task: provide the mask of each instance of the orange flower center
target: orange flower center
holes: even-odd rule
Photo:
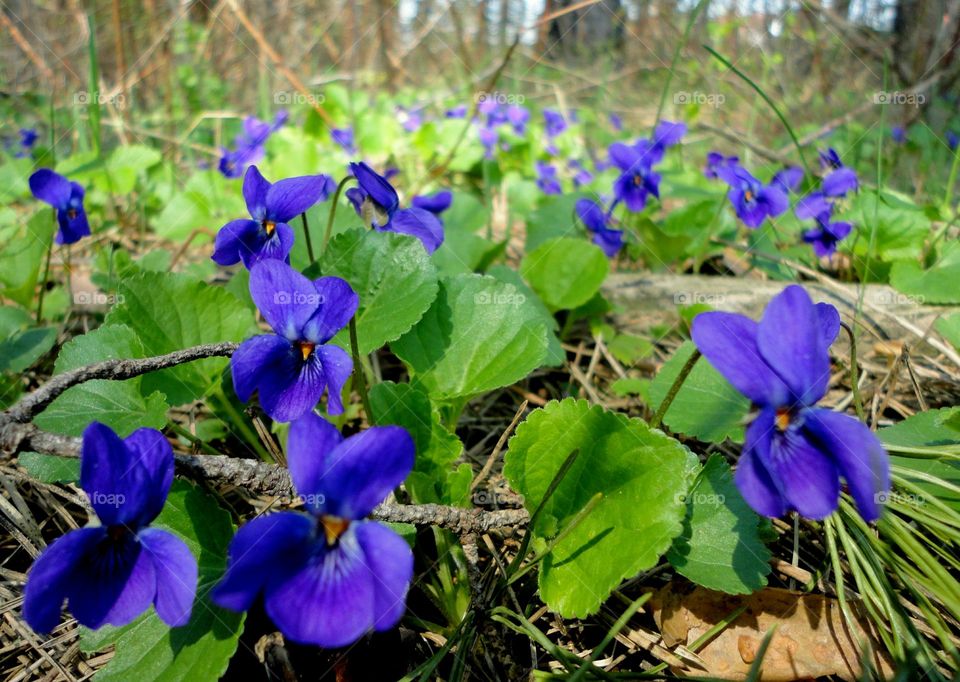
[[[744,194],[744,197],[746,201],[752,201],[754,197],[754,195],[752,191],[748,190],[746,190]]]
[[[775,423],[776,427],[781,431],[786,431],[790,424],[791,420],[791,415],[789,409],[781,408],[776,411]]]
[[[306,361],[310,357],[314,350],[316,345],[315,343],[306,341],[300,341],[296,344],[299,349],[302,355],[303,360]]]
[[[334,545],[348,528],[350,524],[349,520],[330,515],[322,515],[320,519],[328,545]]]
[[[268,236],[272,235],[276,228],[276,224],[274,221],[266,220],[263,222],[263,226]]]

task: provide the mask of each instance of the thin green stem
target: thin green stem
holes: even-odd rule
[[[952,163],[944,198],[944,208],[948,211],[952,211],[952,200],[954,188],[958,172],[960,168],[960,150],[954,150],[953,152],[954,158]]]
[[[311,265],[315,262],[315,257],[313,249],[311,237],[308,222],[306,211],[301,216],[307,251],[309,260]]]
[[[865,414],[859,389],[859,384],[857,354],[856,335],[853,329],[845,323],[841,322],[841,327],[845,329],[849,337],[850,343],[850,373],[854,404],[858,417],[861,421],[865,421]]]
[[[728,60],[709,46],[704,45],[705,49],[735,74],[743,80],[755,91],[756,91],[774,112],[784,126],[791,138],[799,154],[801,162],[808,175],[813,175],[807,161],[801,143],[784,115],[770,97],[745,74],[741,71]]]
[[[333,227],[340,196],[345,185],[350,181],[356,179],[352,176],[346,176],[338,184],[333,197],[329,214],[322,247],[325,252],[332,235]]]
[[[658,428],[670,406],[701,356],[700,350],[695,350],[689,358],[674,381],[649,424],[651,428]]]
[[[201,449],[209,455],[223,456],[224,454],[184,428],[171,420],[168,420],[167,426],[178,435],[184,438]]]
[[[48,247],[45,262],[43,278],[40,284],[36,314],[36,323],[39,325],[42,319],[42,313],[45,293],[49,276],[50,265],[52,256],[52,252],[54,241],[52,236]],[[56,215],[56,209],[53,214]]]
[[[661,118],[676,67],[682,50],[686,45],[688,41],[690,33],[702,9],[707,5],[709,0],[700,0],[691,14],[684,31],[682,39],[676,45],[668,72],[666,81],[662,90],[654,124],[654,131],[659,123]]]
[[[374,413],[371,407],[367,390],[366,381],[363,370],[362,359],[359,350],[355,317],[350,319],[349,328],[349,334],[354,367],[355,386],[360,395],[363,408],[367,416],[368,423],[372,425],[375,421]]]

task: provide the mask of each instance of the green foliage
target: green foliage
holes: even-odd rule
[[[686,496],[687,510],[683,534],[675,540],[667,556],[671,564],[685,577],[708,588],[734,594],[746,594],[764,587],[770,569],[769,560],[771,556],[761,537],[761,520],[743,499],[735,485],[730,467],[721,455],[714,455],[709,458]]]
[[[92,420],[100,421],[124,436],[142,426],[161,428],[166,422],[167,403],[163,393],[150,390],[143,385],[143,376],[123,381],[95,380],[71,387],[51,403],[34,421],[41,429],[78,437]],[[116,324],[101,327],[73,339],[62,347],[56,361],[54,371],[58,374],[102,360],[145,357],[143,346],[134,331],[125,325]]]
[[[551,310],[572,309],[584,304],[598,292],[609,270],[609,261],[600,248],[581,239],[566,237],[559,237],[544,242],[537,248],[525,255],[520,267],[520,272],[539,297]]]
[[[152,526],[165,529],[181,537],[198,560],[199,574],[197,593],[190,622],[186,626],[171,629],[160,620],[152,609],[128,625],[120,628],[106,626],[96,631],[82,629],[80,643],[82,650],[89,653],[100,651],[111,645],[116,645],[116,654],[97,674],[98,681],[185,682],[220,679],[237,647],[245,616],[217,607],[208,598],[209,591],[223,573],[228,545],[234,530],[229,514],[219,508],[214,498],[188,483],[175,481],[163,510]]]
[[[221,287],[212,287],[186,276],[167,273],[145,273],[121,282],[118,295],[118,303],[107,316],[105,325],[125,325],[134,331],[146,357],[159,355],[201,344],[228,341],[241,341],[257,332],[252,312],[238,299]],[[227,358],[209,358],[153,373],[143,378],[143,390],[148,393],[158,389],[171,405],[180,405],[204,396],[216,385],[228,362]]]
[[[438,295],[422,319],[406,334],[390,345],[392,349],[407,365],[416,383],[424,388],[435,401],[463,399],[519,381],[546,360],[548,348],[547,327],[535,306],[517,291],[516,287],[480,275],[460,275],[442,281]]]
[[[546,501],[532,531],[538,551],[567,530],[543,560],[539,576],[540,595],[550,608],[565,617],[582,617],[594,612],[621,581],[655,565],[671,543],[683,530],[687,489],[698,465],[695,456],[677,441],[647,426],[643,421],[590,406],[587,402],[567,399],[534,411],[519,427],[510,441],[503,473],[513,488],[524,496],[525,506],[532,511],[542,503],[546,490],[563,463],[575,449],[580,452],[552,496]],[[601,498],[590,513],[571,529],[567,526],[598,492]]]
[[[331,241],[323,256],[321,267],[323,274],[341,277],[351,284],[360,299],[356,325],[359,348],[362,354],[369,353],[400,337],[421,319],[437,295],[438,287],[436,270],[418,239],[406,235],[368,230],[352,230],[336,237]]]
[[[19,465],[25,469],[30,476],[42,482],[49,483],[72,483],[79,481],[80,471],[80,458],[70,458],[31,452],[21,452],[17,458]]]
[[[416,456],[414,468],[406,482],[406,487],[414,501],[420,503],[437,503],[468,506],[470,489],[473,473],[469,463],[463,463],[455,469],[454,464],[464,450],[460,439],[441,425],[438,411],[432,406],[428,395],[423,391],[408,384],[385,382],[375,385],[370,392],[370,400],[375,417],[374,422],[379,425],[393,424],[405,427],[413,438],[416,446]]]
[[[749,401],[731,386],[705,359],[701,358],[687,377],[663,419],[663,423],[675,432],[694,437],[702,441],[719,443],[729,438],[739,442],[743,439],[743,420],[750,406]],[[662,401],[696,347],[692,342],[686,341],[661,368],[650,387],[651,406],[655,409]]]

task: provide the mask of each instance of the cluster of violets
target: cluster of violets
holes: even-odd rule
[[[803,170],[798,167],[782,168],[765,185],[740,164],[739,158],[712,151],[707,156],[703,174],[709,179],[719,179],[728,185],[729,189],[727,196],[738,218],[750,229],[758,228],[765,220],[777,218],[790,208],[789,195],[797,190],[804,178]],[[803,240],[812,245],[817,257],[829,256],[835,252],[837,244],[853,230],[851,223],[833,220],[835,209],[842,199],[859,188],[856,171],[843,164],[837,152],[830,148],[820,152],[821,166],[825,174],[820,189],[801,198],[794,208],[795,215],[802,220],[814,220],[815,226],[803,233]]]
[[[336,428],[311,410],[290,425],[287,467],[306,512],[287,511],[259,517],[243,526],[230,543],[226,572],[209,596],[216,605],[236,611],[247,611],[262,594],[266,611],[288,639],[330,648],[347,645],[367,632],[388,630],[399,623],[414,570],[411,548],[391,528],[365,518],[413,470],[414,442],[405,429],[395,426],[372,427],[345,440]],[[94,422],[84,431],[81,450],[81,484],[100,523],[69,532],[50,544],[35,561],[26,582],[23,612],[25,620],[37,632],[46,633],[57,627],[65,600],[78,623],[91,628],[127,625],[153,605],[160,620],[172,627],[188,624],[196,597],[198,562],[184,540],[167,531],[150,527],[163,508],[174,477],[174,455],[170,444],[159,431],[142,427],[123,440],[103,424]]]
[[[251,165],[244,176],[243,194],[251,218],[231,221],[217,235],[213,260],[225,266],[241,262],[250,269],[250,294],[271,332],[246,339],[230,358],[234,389],[243,402],[257,393],[261,407],[273,420],[290,423],[287,466],[307,513],[289,511],[257,518],[241,528],[230,543],[226,573],[210,595],[215,604],[237,611],[248,610],[262,594],[265,609],[286,637],[299,642],[334,648],[348,644],[367,632],[393,628],[401,618],[413,572],[413,551],[394,530],[365,518],[412,470],[415,455],[413,440],[405,430],[397,426],[372,427],[347,439],[313,410],[326,392],[326,412],[332,416],[343,413],[342,390],[354,367],[350,355],[329,342],[355,315],[360,299],[345,280],[335,276],[310,280],[288,264],[294,233],[288,222],[331,194],[334,181],[323,175],[288,178],[271,184]],[[173,476],[172,447],[159,431],[142,428],[123,441],[103,424],[94,423],[85,431],[81,453],[81,481],[102,525],[71,532],[56,541],[38,558],[28,578],[24,610],[26,621],[38,632],[55,628],[65,599],[78,622],[91,627],[128,624],[153,603],[161,620],[174,627],[188,622],[197,589],[197,561],[180,538],[149,526],[163,507]],[[358,185],[348,198],[370,228],[415,235],[431,251],[443,241],[440,214],[450,206],[452,195],[447,191],[415,198],[413,207],[402,209],[391,183],[362,162],[350,165]],[[41,192],[52,197],[55,180],[47,178]]]
[[[659,188],[661,177],[655,168],[663,159],[667,148],[679,144],[686,132],[686,124],[667,121],[661,121],[656,127],[652,138],[642,138],[632,143],[617,142],[611,145],[608,150],[610,165],[618,169],[619,173],[612,186],[612,199],[606,209],[601,202],[585,198],[578,200],[575,205],[575,212],[595,243],[612,259],[624,245],[624,231],[614,227],[613,210],[622,203],[629,212],[640,212],[644,210],[651,196],[659,199]]]
[[[218,168],[225,177],[232,178],[239,178],[243,175],[247,167],[258,162],[263,158],[265,153],[264,146],[271,135],[284,125],[288,119],[288,114],[284,109],[277,113],[273,122],[269,123],[252,116],[244,119],[241,133],[236,136],[232,150],[227,148],[222,148]]]
[[[217,234],[212,260],[222,265],[243,264],[250,272],[250,295],[271,331],[245,340],[230,359],[234,390],[244,403],[256,394],[263,410],[277,422],[289,422],[288,467],[304,509],[264,515],[244,525],[231,541],[225,574],[210,595],[216,605],[238,611],[248,610],[261,595],[267,613],[290,640],[327,647],[345,646],[371,630],[385,631],[400,622],[413,573],[413,553],[399,534],[367,517],[411,472],[415,455],[412,437],[399,426],[374,426],[348,438],[314,411],[325,393],[327,414],[343,413],[342,390],[354,367],[350,355],[330,341],[352,320],[360,300],[347,281],[336,277],[308,278],[288,265],[296,234],[289,222],[335,192],[334,179],[321,174],[268,182],[252,161],[281,119],[270,125],[252,119],[232,153],[233,165],[247,165],[242,190],[250,217],[227,222]],[[704,357],[754,405],[735,481],[755,511],[775,518],[791,510],[820,520],[837,508],[842,477],[866,520],[879,517],[879,496],[889,488],[889,464],[883,448],[865,425],[849,416],[815,406],[827,391],[830,372],[829,347],[839,332],[839,315],[833,306],[813,303],[801,286],[790,286],[771,301],[759,322],[732,313],[708,312],[695,317],[691,335]],[[159,431],[141,428],[124,439],[96,421],[82,435],[81,482],[100,523],[62,535],[41,554],[28,574],[23,615],[36,632],[48,632],[58,624],[64,601],[83,626],[126,625],[153,604],[159,617],[172,627],[188,623],[196,595],[197,561],[183,540],[150,524],[160,515],[173,479],[174,461],[171,445]],[[652,138],[610,145],[610,163],[619,171],[608,206],[586,198],[576,202],[576,213],[596,242],[611,258],[623,247],[623,231],[613,228],[613,209],[642,212],[651,196],[659,198],[658,164],[687,131],[682,123],[660,122]],[[452,205],[450,191],[415,197],[405,209],[388,178],[361,161],[349,165],[357,185],[347,191],[348,200],[369,229],[412,235],[431,253],[443,242],[442,213]],[[784,169],[765,186],[741,167],[737,158],[711,153],[706,173],[730,185],[729,197],[742,221],[753,227],[788,210],[787,196],[803,179],[799,169]],[[43,168],[29,178],[33,195],[57,209],[58,243],[70,243],[89,233],[81,186]],[[796,212],[830,224],[834,201],[857,188],[856,176],[831,149],[820,155],[827,174],[820,191],[802,199]],[[524,131],[530,114],[502,107],[486,111],[487,127],[507,124]],[[560,190],[555,170],[541,162],[537,179],[545,193]],[[545,113],[549,140],[564,132],[566,121]],[[351,132],[343,147],[354,147]]]

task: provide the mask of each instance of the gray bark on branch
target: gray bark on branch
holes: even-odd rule
[[[60,395],[71,387],[93,379],[122,380],[133,378],[147,373],[210,357],[230,357],[240,344],[232,342],[221,343],[202,345],[154,357],[135,359],[106,360],[72,370],[53,377],[42,386],[30,394],[6,411],[0,414],[0,426],[10,422],[27,423],[35,416],[41,412]]]
[[[186,478],[215,485],[229,485],[242,487],[254,493],[292,499],[294,492],[288,470],[282,467],[247,459],[210,455],[191,455],[176,453],[175,458],[177,473]],[[524,509],[494,510],[472,509],[433,504],[407,504],[382,503],[373,510],[371,518],[382,521],[443,528],[460,535],[468,533],[483,533],[498,528],[524,526],[529,520],[529,513]],[[79,438],[47,433],[30,424],[10,422],[0,426],[0,451],[9,456],[21,451],[31,451],[66,457],[78,457],[81,443]]]

